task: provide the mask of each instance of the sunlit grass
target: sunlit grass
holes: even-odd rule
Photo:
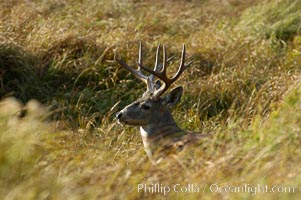
[[[0,23],[0,115],[0,199],[151,199],[155,198],[190,199],[299,199],[301,186],[300,165],[301,154],[300,121],[301,96],[300,83],[301,49],[300,22],[300,0],[262,1],[164,1],[160,2],[132,1],[25,1],[18,0],[1,2]],[[113,60],[116,53],[133,67],[137,59],[138,45],[141,40],[143,44],[145,65],[153,67],[156,46],[160,43],[167,44],[167,54],[176,56],[170,67],[170,72],[176,71],[182,43],[186,43],[188,59],[195,61],[175,85],[183,85],[185,92],[180,104],[175,107],[173,113],[179,125],[185,129],[214,134],[195,146],[173,155],[168,156],[159,164],[153,167],[144,152],[141,139],[135,127],[121,127],[114,119],[115,113],[143,93],[145,87],[126,71],[120,68]],[[255,195],[250,192],[228,193],[213,193],[209,186],[216,183],[221,186],[268,185],[293,186],[297,190],[293,193],[259,193]],[[200,192],[190,193],[171,192],[167,194],[138,192],[138,184],[160,184],[171,187],[178,183],[182,185],[193,184],[200,187]],[[30,99],[37,99],[42,105]],[[20,100],[8,98],[13,96]]]

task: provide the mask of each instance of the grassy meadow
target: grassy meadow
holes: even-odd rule
[[[301,0],[166,0],[162,1],[116,0],[74,0],[7,0],[0,3],[0,199],[8,200],[15,199],[170,199],[301,199]],[[211,137],[205,138],[196,145],[176,154],[168,155],[159,165],[152,165],[144,151],[138,128],[119,125],[114,118],[116,113],[126,105],[142,95],[146,87],[114,61],[115,53],[132,66],[137,62],[139,41],[144,44],[144,64],[153,67],[156,48],[159,43],[167,45],[167,54],[177,56],[170,65],[170,74],[177,69],[180,57],[181,45],[186,44],[187,60],[194,59],[193,63],[175,84],[184,86],[184,94],[180,102],[173,110],[173,115],[181,128],[202,133],[212,133]],[[163,188],[170,187],[171,191],[167,193],[137,190],[144,183],[150,188],[157,183]],[[234,191],[235,187],[249,186],[247,191]],[[258,186],[268,186],[268,191],[259,191]],[[193,184],[196,191],[185,191]],[[178,191],[173,191],[174,185]]]

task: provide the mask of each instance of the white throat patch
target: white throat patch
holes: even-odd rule
[[[142,127],[140,127],[140,133],[142,137],[147,137],[149,135],[146,130]]]

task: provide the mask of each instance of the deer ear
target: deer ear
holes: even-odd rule
[[[177,104],[180,100],[183,92],[183,88],[184,87],[180,86],[174,89],[168,94],[167,95],[165,98],[165,104],[169,106],[173,106]]]

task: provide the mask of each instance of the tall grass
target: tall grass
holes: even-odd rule
[[[204,199],[299,199],[301,186],[300,167],[300,101],[301,95],[300,82],[301,50],[300,21],[300,0],[260,1],[164,1],[160,2],[130,1],[25,1],[18,0],[1,2],[0,21],[0,124],[0,199],[139,199],[143,198]],[[188,57],[195,61],[176,84],[184,86],[185,93],[181,102],[174,110],[174,116],[181,127],[203,133],[213,133],[212,137],[204,139],[197,145],[174,155],[168,155],[159,165],[153,166],[146,157],[138,130],[132,127],[121,127],[114,119],[115,113],[143,93],[144,86],[114,62],[114,55],[122,56],[131,66],[136,63],[139,40],[143,41],[145,65],[153,66],[155,50],[158,43],[166,43],[168,54],[179,56],[181,44],[186,42]],[[295,192],[212,192],[209,187],[213,184],[227,186],[259,185],[293,187]],[[198,193],[170,192],[165,197],[162,193],[138,192],[138,184],[161,184],[167,186],[193,184],[201,189]],[[170,72],[175,71],[178,63],[176,58],[170,67]]]

